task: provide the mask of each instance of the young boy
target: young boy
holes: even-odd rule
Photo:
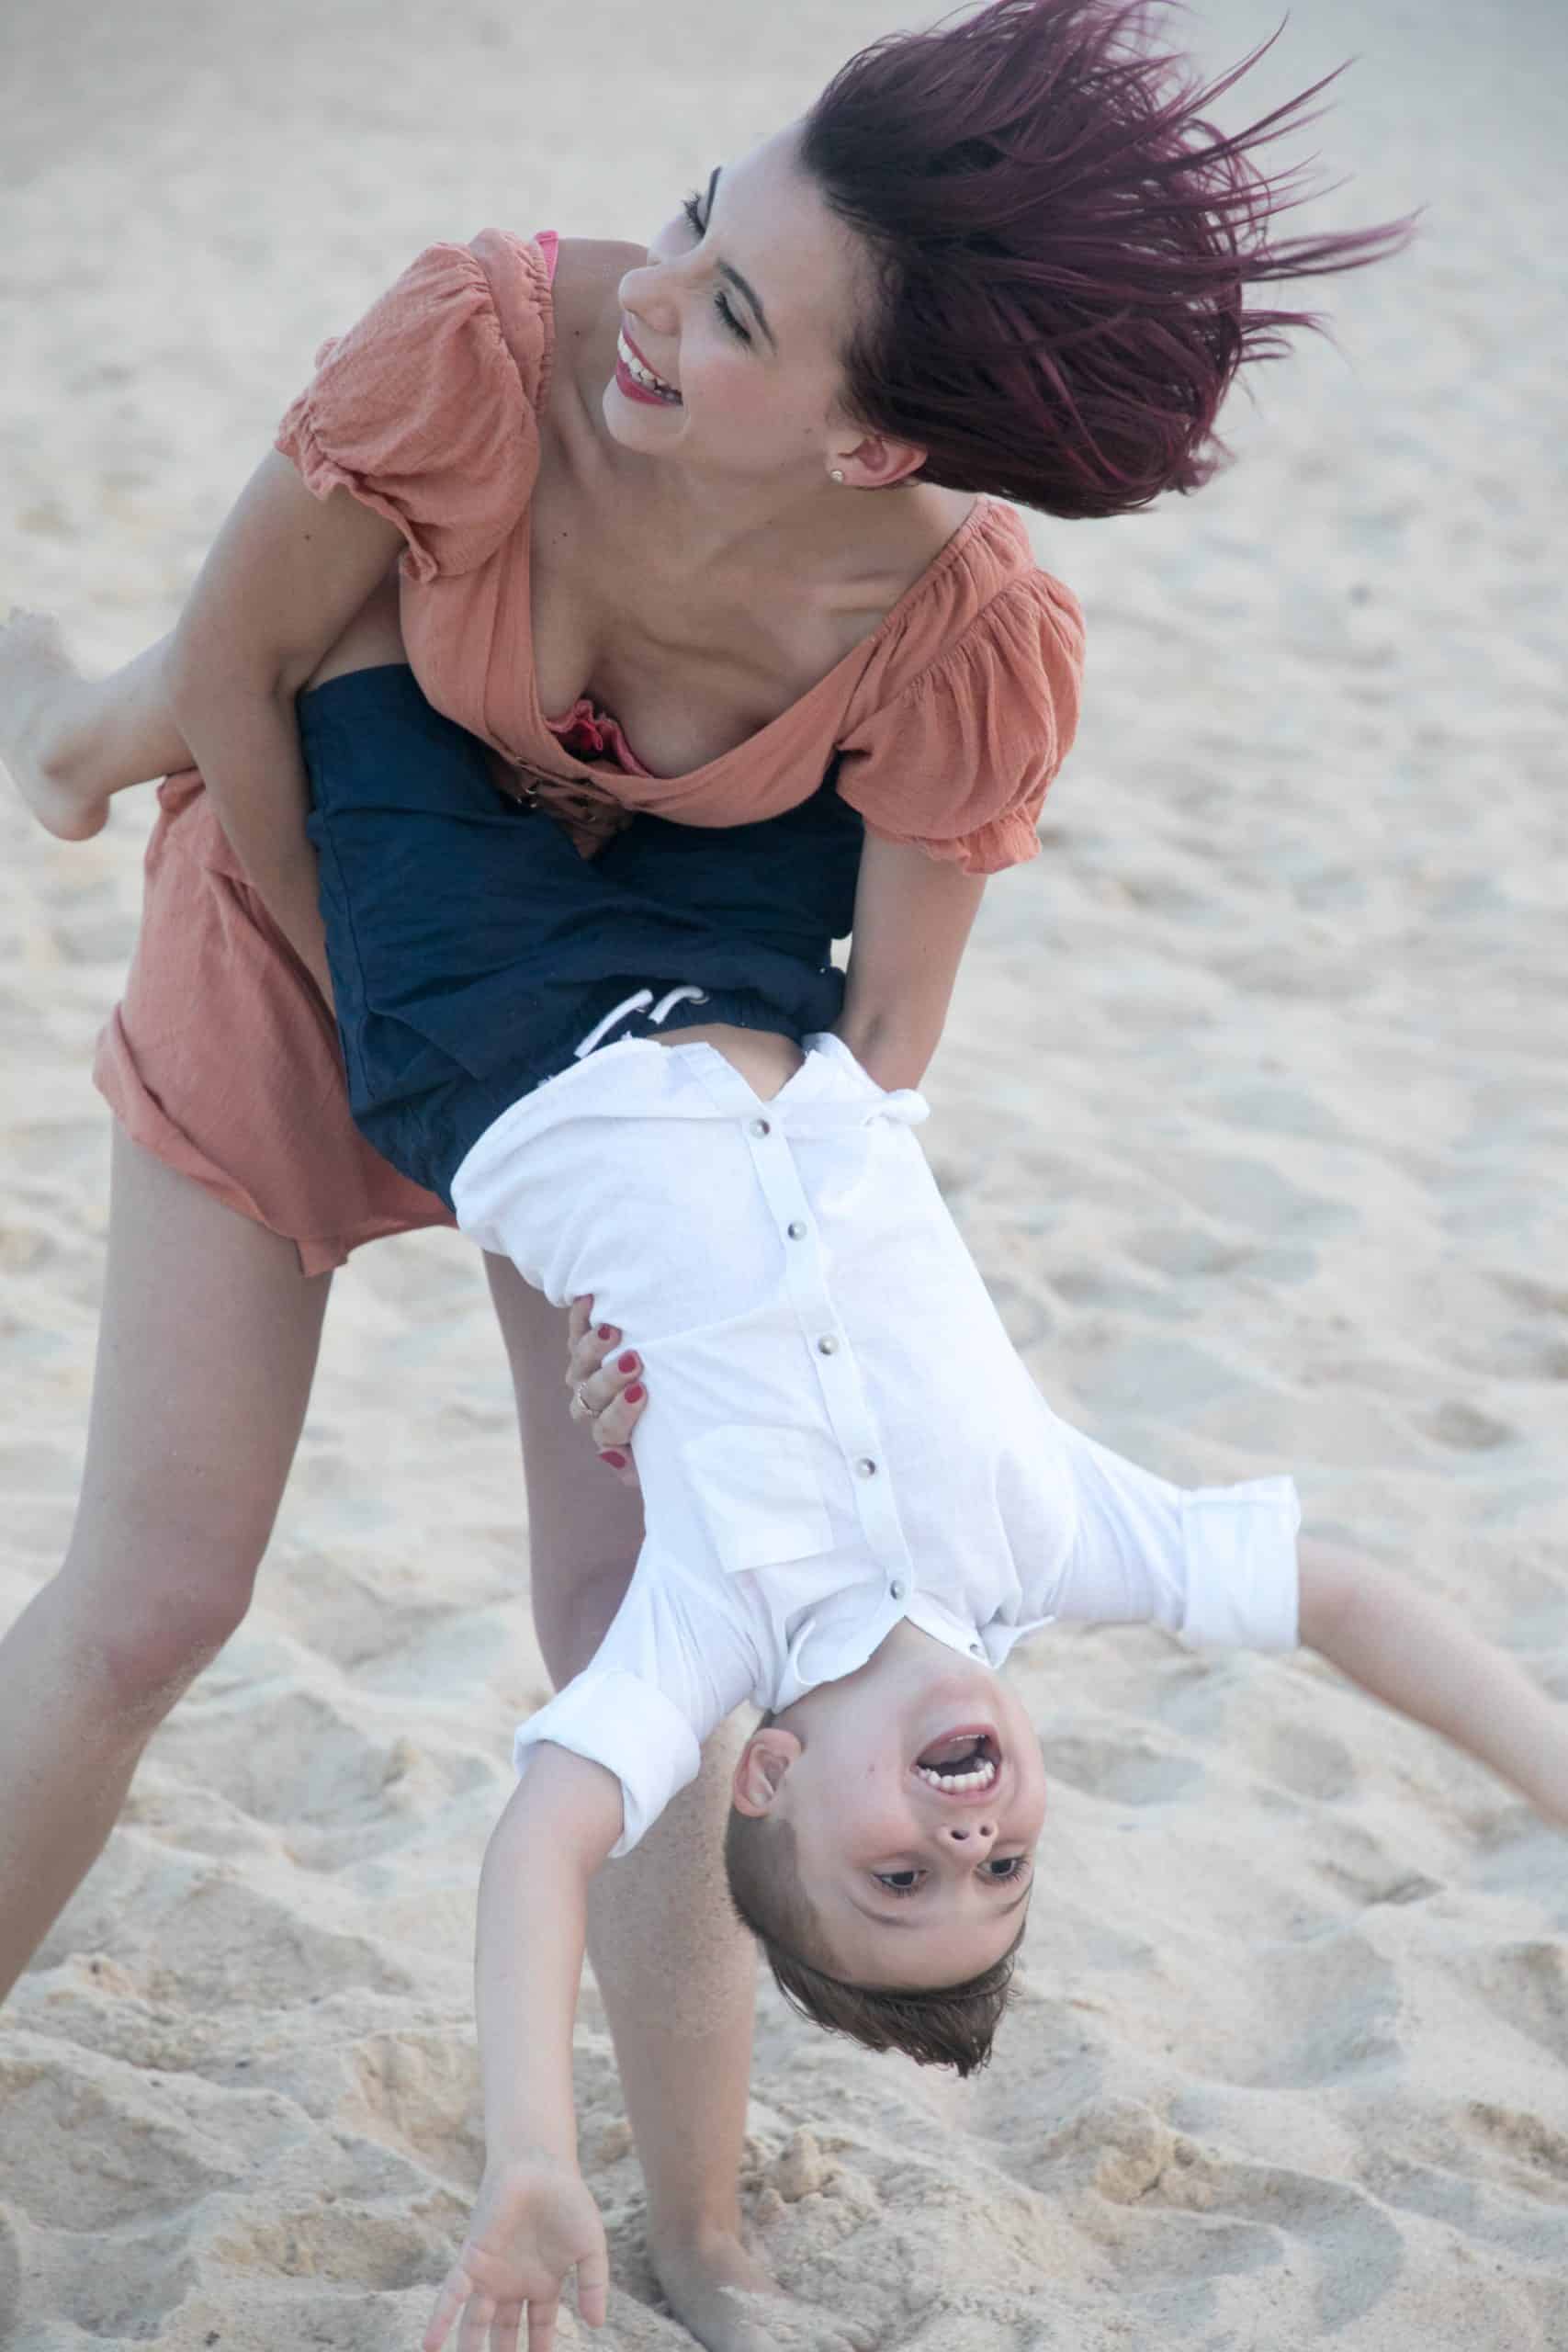
[[[696,1766],[707,1731],[748,1697],[769,1711],[735,1772],[730,1884],[787,1992],[819,2022],[967,2071],[986,2057],[1025,1918],[1044,1801],[1039,1744],[999,1667],[1016,1640],[1055,1617],[1155,1620],[1193,1642],[1314,1647],[1376,1695],[1446,1734],[1517,1783],[1549,1816],[1568,1821],[1568,1721],[1503,1657],[1415,1589],[1315,1542],[1297,1543],[1298,1504],[1288,1478],[1185,1492],[1119,1459],[1053,1416],[1012,1351],[910,1131],[924,1104],[875,1088],[835,1038],[816,1037],[771,1094],[755,1062],[785,1041],[734,1037],[661,1049],[643,1041],[606,1046],[502,1115],[466,1156],[451,1187],[462,1227],[559,1302],[584,1295],[637,1349],[579,1386],[584,1411],[604,1408],[629,1381],[648,1394],[635,1439],[649,1533],[624,1602],[593,1663],[518,1732],[520,1781],[491,1842],[481,1883],[478,1980],[489,2160],[474,2224],[424,2341],[437,2347],[466,2304],[475,2329],[525,2301],[541,2330],[574,2263],[584,2316],[603,2313],[603,2232],[575,2165],[570,2052],[590,1879],[606,1858],[628,1850]]]

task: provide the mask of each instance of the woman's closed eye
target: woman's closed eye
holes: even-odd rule
[[[750,345],[752,341],[751,334],[734,311],[726,294],[721,291],[714,296],[714,308],[729,333],[744,344]],[[707,222],[703,210],[703,200],[698,192],[693,191],[682,201],[682,213],[695,238],[700,242],[705,236]]]
[[[1009,1857],[991,1857],[976,1873],[991,1884],[1001,1886],[1020,1884],[1029,1874],[1032,1863],[1027,1854]],[[874,1880],[884,1890],[898,1897],[907,1897],[919,1892],[929,1874],[922,1869],[910,1868],[907,1870],[873,1873]]]

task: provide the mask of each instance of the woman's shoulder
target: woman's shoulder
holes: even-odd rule
[[[1083,650],[1082,614],[1071,591],[1038,564],[1026,529],[1014,511],[996,502],[981,501],[891,621],[863,677],[840,748],[848,757],[838,788],[877,831],[977,875],[995,872],[1036,854],[1035,824],[1045,792],[1073,741],[1079,710]]]
[[[1038,676],[1039,650],[1051,649],[1050,670],[1082,665],[1083,614],[1072,589],[1040,564],[1024,523],[1015,509],[1000,501],[980,497],[888,621],[878,660],[867,668],[861,698],[884,706],[938,684],[961,694],[995,694],[1013,680],[1030,700]]]

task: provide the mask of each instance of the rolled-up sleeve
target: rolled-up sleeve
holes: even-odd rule
[[[672,1799],[699,1773],[702,1745],[719,1723],[750,1695],[758,1679],[758,1662],[742,1597],[727,1589],[725,1579],[687,1576],[674,1560],[646,1544],[626,1593],[594,1657],[579,1675],[517,1730],[513,1753],[520,1776],[540,1743],[548,1741],[598,1764],[616,1777],[623,1791],[624,1824],[613,1858],[631,1852]]]
[[[1190,1645],[1290,1649],[1298,1644],[1299,1581],[1296,1540],[1301,1512],[1294,1483],[1287,1476],[1272,1476],[1224,1487],[1184,1489],[1133,1464],[1059,1421],[1055,1430],[1071,1490],[1073,1534],[1050,1596],[1050,1614],[1090,1622],[1158,1622]]]
[[[550,1742],[601,1766],[619,1780],[623,1797],[624,1826],[611,1859],[631,1852],[674,1796],[698,1775],[701,1743],[683,1713],[656,1688],[630,1672],[589,1667],[516,1731],[513,1758],[519,1778],[525,1776],[540,1743]]]

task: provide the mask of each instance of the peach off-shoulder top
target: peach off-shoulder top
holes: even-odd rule
[[[649,775],[613,719],[584,703],[552,719],[539,707],[530,638],[530,511],[554,356],[553,234],[528,239],[489,229],[468,245],[439,244],[425,251],[348,334],[322,346],[313,381],[288,411],[276,442],[318,497],[342,486],[402,532],[402,619],[408,656],[430,702],[496,749],[589,852],[633,810],[708,828],[764,819],[808,798],[838,757],[838,789],[876,832],[986,875],[1034,855],[1039,808],[1076,730],[1083,652],[1082,614],[1070,591],[1036,566],[1022,524],[1009,506],[984,499],[880,625],[775,720],[718,759],[679,777]]]

